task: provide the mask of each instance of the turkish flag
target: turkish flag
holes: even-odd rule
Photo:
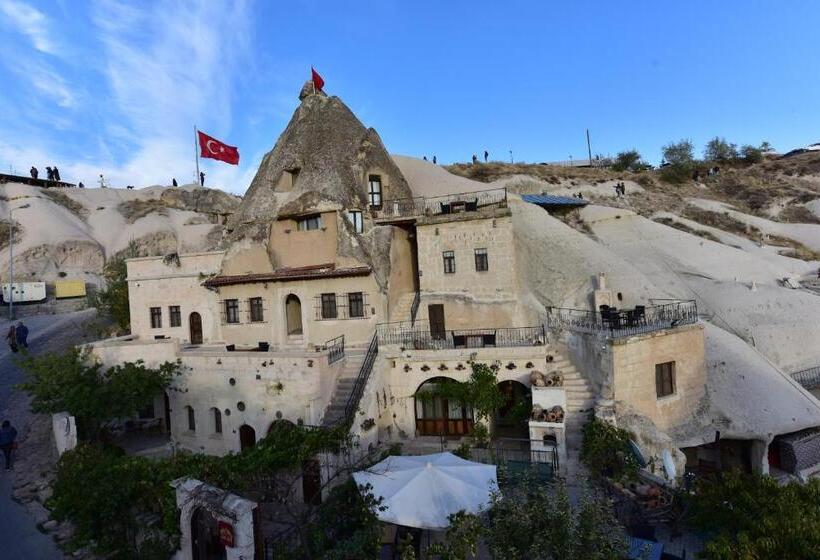
[[[312,79],[314,86],[317,90],[322,90],[325,83],[323,79],[313,67],[311,67]]]
[[[239,155],[238,148],[224,144],[224,143],[200,131],[197,131],[200,148],[201,157],[216,159],[225,162],[229,164],[238,165],[239,161]]]

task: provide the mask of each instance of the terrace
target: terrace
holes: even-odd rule
[[[595,311],[551,307],[547,307],[547,329],[564,329],[575,332],[599,335],[608,338],[621,338],[654,332],[697,323],[698,317],[696,302],[691,300],[652,306],[637,306],[632,309],[622,310],[607,306],[601,306],[601,310]]]
[[[415,350],[434,350],[497,347],[518,347],[541,346],[546,343],[546,334],[543,326],[459,329],[447,330],[431,329],[428,321],[418,321],[414,322],[384,323],[377,325],[376,333],[380,345],[392,344]]]
[[[507,194],[506,187],[488,190],[459,193],[435,197],[420,197],[385,200],[381,207],[372,209],[375,221],[385,223],[411,221],[421,217],[426,217],[477,212],[491,208],[507,208]]]

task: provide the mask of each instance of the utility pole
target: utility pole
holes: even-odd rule
[[[589,129],[586,129],[586,136],[588,148],[589,165],[592,166],[592,160],[591,147]]]
[[[13,311],[13,301],[14,297],[13,292],[13,256],[14,234],[14,228],[13,211],[16,210],[9,205],[9,212],[10,233],[9,258],[9,281],[8,285],[9,291],[9,319],[11,322],[14,318]],[[21,209],[28,208],[31,204],[26,204],[16,209]]]

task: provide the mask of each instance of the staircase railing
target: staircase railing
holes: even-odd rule
[[[814,367],[792,373],[792,378],[803,386],[807,390],[812,390],[820,387],[820,366]]]
[[[415,290],[414,297],[412,302],[410,311],[411,325],[414,325],[420,303],[420,292]]]
[[[374,333],[354,384],[353,389],[345,406],[344,413],[339,422],[347,425],[351,425],[359,405],[365,387],[372,371],[378,351],[378,336]]]
[[[328,351],[328,364],[332,364],[343,358],[345,355],[345,338],[343,334],[325,342],[325,347]]]

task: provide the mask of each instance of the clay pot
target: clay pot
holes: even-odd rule
[[[531,418],[534,420],[538,420],[543,413],[544,412],[542,407],[541,406],[536,404],[537,405],[533,405],[532,411],[531,414]]]
[[[545,378],[544,374],[537,370],[533,370],[530,374],[530,379],[531,385],[541,387],[545,386]]]
[[[556,422],[556,415],[554,412],[550,411],[546,414],[546,418],[547,422]]]

